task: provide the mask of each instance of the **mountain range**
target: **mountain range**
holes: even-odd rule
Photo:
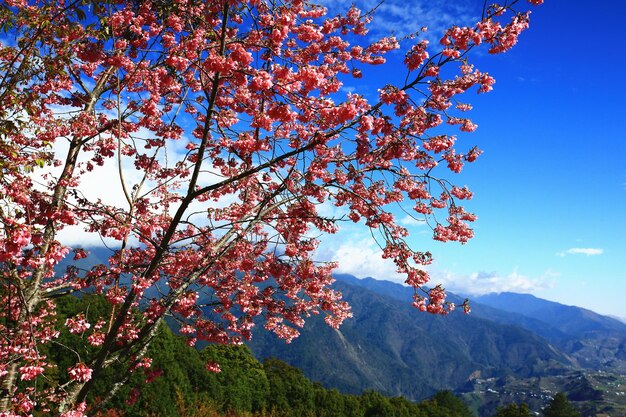
[[[471,317],[484,319],[493,322],[526,329],[539,336],[568,356],[573,365],[587,369],[626,372],[626,324],[612,317],[604,316],[583,308],[566,305],[538,298],[532,295],[503,292],[474,297],[471,301],[472,309]],[[361,279],[347,275],[337,275],[338,280],[405,302],[410,302],[413,292],[411,288],[391,282],[369,278]],[[451,301],[461,302],[462,298],[451,294]]]
[[[369,278],[361,279],[348,275],[337,275],[335,285],[351,305],[354,317],[348,320],[337,330],[330,329],[319,317],[310,318],[298,338],[288,346],[271,334],[261,331],[255,333],[249,345],[257,358],[275,357],[301,369],[307,377],[344,392],[357,393],[372,389],[391,395],[400,395],[415,400],[420,400],[443,388],[459,392],[474,389],[475,381],[519,381],[559,376],[565,386],[580,378],[581,371],[600,371],[626,375],[626,324],[591,311],[540,299],[530,295],[509,293],[491,294],[472,299],[472,311],[468,316],[456,311],[446,316],[435,316],[418,312],[410,304],[414,289],[395,283]],[[450,301],[463,302],[460,297],[451,294]],[[591,398],[598,394],[590,388]]]
[[[495,321],[516,325],[532,331],[541,336],[569,355],[576,365],[582,368],[618,372],[626,375],[626,324],[613,318],[600,315],[587,309],[546,301],[527,294],[501,293],[477,297],[475,313],[477,317],[490,317]]]
[[[418,401],[446,388],[464,396],[480,416],[491,416],[498,405],[522,401],[533,403],[537,411],[559,390],[567,391],[574,400],[599,402],[583,415],[594,415],[597,410],[611,409],[592,382],[597,380],[601,390],[610,389],[622,412],[626,410],[626,324],[613,318],[600,315],[585,309],[560,304],[525,294],[502,293],[471,298],[472,311],[468,316],[457,310],[448,316],[435,316],[417,311],[411,306],[413,289],[396,283],[370,278],[360,279],[350,275],[336,275],[336,286],[351,305],[354,317],[345,321],[339,330],[330,329],[319,316],[310,317],[298,338],[288,345],[258,326],[249,345],[257,359],[276,357],[302,370],[308,378],[346,393],[358,394],[370,390]],[[91,251],[95,258],[106,264],[107,252],[101,249]],[[463,298],[450,293],[449,301],[463,303]]]

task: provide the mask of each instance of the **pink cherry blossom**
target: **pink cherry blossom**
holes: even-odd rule
[[[44,372],[44,368],[41,366],[33,365],[24,366],[19,368],[20,380],[25,381],[29,381],[35,379],[36,377]]]
[[[85,414],[86,408],[86,404],[85,402],[81,402],[73,409],[62,414],[61,413],[61,417],[87,417]]]
[[[80,314],[72,318],[67,318],[65,324],[71,333],[75,334],[79,334],[84,332],[92,326],[86,320],[84,314]]]
[[[0,259],[7,279],[2,285],[0,376],[11,397],[0,398],[0,415],[59,414],[69,417],[83,416],[92,397],[89,382],[119,358],[128,358],[126,371],[144,372],[148,381],[159,375],[143,352],[166,316],[178,322],[189,346],[199,341],[235,345],[251,337],[256,323],[290,343],[311,315],[320,315],[334,329],[351,316],[350,307],[332,287],[334,263],[317,260],[319,242],[339,232],[345,219],[373,233],[383,252],[414,290],[414,307],[433,314],[447,314],[455,308],[440,285],[428,289],[431,277],[423,268],[433,260],[431,254],[409,247],[411,228],[403,226],[393,213],[399,206],[431,228],[434,240],[464,243],[473,237],[475,216],[461,205],[473,196],[468,187],[455,185],[455,175],[482,153],[464,140],[476,127],[471,117],[471,93],[489,93],[496,80],[471,64],[474,52],[481,49],[494,54],[509,51],[528,27],[530,15],[507,4],[489,8],[474,26],[454,26],[444,32],[440,45],[429,45],[418,32],[401,41],[392,36],[377,39],[367,33],[376,15],[353,6],[341,15],[328,16],[326,8],[306,2],[286,0],[275,8],[262,1],[195,2],[179,1],[166,14],[153,2],[116,0],[103,9],[86,3],[9,0],[5,17],[6,38],[14,40],[0,47],[0,108],[10,121],[2,126],[0,194],[4,203],[0,220]],[[75,352],[61,346],[69,357],[81,354],[66,383],[40,390],[40,381],[55,365],[42,355],[65,328],[88,348]],[[99,294],[108,306],[108,313],[86,308],[63,321],[56,316],[56,299],[78,293]],[[102,260],[63,239],[70,233],[84,233],[86,242],[104,240],[108,253]],[[372,79],[372,66],[385,64],[389,53],[402,48],[404,76],[386,77],[387,66]],[[104,178],[118,191],[90,190],[88,178],[108,176],[115,165],[115,178]],[[377,91],[378,95],[352,89],[355,79]],[[140,392],[132,390],[127,403],[136,403]],[[207,369],[219,373],[219,364],[208,362]]]
[[[68,374],[70,375],[70,379],[74,381],[85,382],[91,379],[92,374],[93,370],[88,367],[82,362],[77,364],[73,367],[68,369]]]

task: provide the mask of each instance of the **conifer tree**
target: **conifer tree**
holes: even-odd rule
[[[523,403],[519,404],[513,403],[505,407],[498,407],[494,416],[495,417],[531,417],[531,412],[527,404]]]
[[[547,407],[543,409],[543,413],[544,417],[581,417],[581,415],[573,406],[569,401],[564,393],[560,392],[555,395],[555,396],[551,402]]]

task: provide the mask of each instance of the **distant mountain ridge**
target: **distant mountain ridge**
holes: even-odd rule
[[[476,297],[476,314],[484,318],[491,311],[496,311],[491,316],[492,320],[502,322],[506,320],[506,313],[518,314],[525,318],[516,324],[532,331],[548,340],[571,358],[576,365],[585,368],[626,374],[626,324],[611,317],[603,316],[592,311],[578,307],[566,305],[541,299],[527,294],[503,293]]]
[[[482,296],[471,297],[470,302],[472,309],[471,316],[502,324],[523,328],[546,340],[566,356],[576,367],[626,374],[626,324],[611,317],[604,316],[583,308],[565,305],[536,297],[531,294],[503,293],[494,293]],[[350,275],[335,275],[338,280],[369,289],[377,293],[386,295],[401,301],[410,302],[413,292],[412,288],[393,282],[368,278],[360,279]],[[449,300],[455,302],[461,302],[465,299],[450,293]]]
[[[472,315],[483,318],[507,324],[514,324],[532,331],[551,340],[557,340],[570,337],[586,337],[599,333],[603,335],[611,334],[616,335],[626,335],[626,323],[612,317],[601,315],[590,310],[579,307],[566,305],[542,299],[529,294],[503,292],[471,297]],[[389,281],[375,279],[370,277],[361,279],[347,274],[334,275],[338,280],[369,289],[379,294],[386,295],[399,300],[410,302],[413,292],[413,288]],[[458,303],[462,302],[464,298],[454,294],[449,294],[449,300]]]
[[[290,345],[286,345],[267,332],[257,331],[249,345],[257,358],[273,356],[301,369],[307,377],[319,381],[327,387],[350,393],[373,389],[389,395],[400,395],[415,400],[420,400],[441,389],[449,389],[463,395],[481,416],[491,416],[497,406],[510,402],[530,401],[539,411],[550,397],[545,395],[545,388],[540,388],[540,380],[555,389],[570,392],[576,399],[602,397],[601,391],[581,383],[583,375],[606,375],[609,381],[616,381],[612,374],[626,375],[626,324],[581,308],[566,306],[527,295],[509,293],[471,298],[472,311],[469,316],[457,311],[444,317],[420,313],[410,306],[414,289],[394,282],[336,274],[335,286],[352,306],[354,318],[346,321],[338,330],[329,329],[319,317],[310,318],[299,337]],[[599,401],[590,410],[600,410],[612,403]],[[460,303],[465,299],[450,293],[449,301]]]
[[[520,304],[516,308],[502,309],[493,306],[488,303],[480,303],[480,297],[471,297],[470,300],[471,311],[470,316],[477,317],[504,324],[513,325],[524,328],[532,332],[553,342],[562,342],[570,339],[570,336],[549,323],[543,321],[517,312],[525,310]],[[414,290],[410,287],[397,283],[389,281],[376,279],[371,277],[361,278],[345,274],[336,274],[335,278],[344,282],[369,289],[378,294],[386,295],[400,301],[411,302]],[[448,300],[459,304],[466,299],[453,293],[448,293]]]
[[[495,293],[479,296],[474,298],[477,303],[487,305],[504,311],[513,312],[548,323],[562,332],[577,337],[583,337],[595,332],[615,332],[621,334],[626,333],[626,324],[611,317],[600,315],[590,310],[578,307],[565,305],[555,302],[544,300],[529,294],[522,294],[507,292]]]
[[[301,336],[288,346],[262,330],[255,333],[249,345],[257,358],[274,356],[301,369],[310,378],[345,392],[358,393],[367,389],[374,389],[390,395],[401,395],[414,400],[420,400],[441,389],[456,389],[476,377],[502,377],[508,375],[527,377],[564,370],[573,365],[571,361],[544,339],[525,329],[495,322],[457,312],[444,317],[420,313],[409,304],[413,290],[396,284],[368,279],[362,280],[346,275],[340,275],[335,285],[352,306],[354,318],[346,321],[339,330],[332,330],[316,317],[310,319],[302,330]]]

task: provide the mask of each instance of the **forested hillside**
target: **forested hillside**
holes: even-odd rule
[[[105,410],[90,410],[89,415],[140,417],[146,416],[155,417],[273,416],[278,417],[324,416],[347,417],[471,417],[471,413],[462,401],[447,391],[440,392],[428,400],[416,404],[400,397],[390,398],[370,390],[359,395],[346,395],[309,380],[296,368],[276,359],[267,359],[262,363],[256,360],[246,346],[223,346],[211,345],[200,350],[187,346],[184,339],[175,335],[163,324],[150,348],[151,366],[135,370],[116,396],[110,400]],[[65,368],[71,365],[75,359],[73,355],[83,356],[85,347],[79,342],[79,336],[65,331],[60,336],[58,344],[52,345],[47,354],[49,359],[55,363],[59,371],[55,378],[41,381],[43,386],[64,383]],[[63,322],[77,311],[87,311],[88,319],[96,323],[98,317],[107,313],[107,304],[99,296],[86,296],[80,299],[73,297],[61,298],[58,320]],[[94,396],[107,397],[107,389],[120,374],[114,368],[94,391]],[[207,369],[207,362],[214,371],[219,364],[219,373]]]
[[[556,350],[543,339],[528,330],[479,318],[456,311],[445,317],[421,315],[406,301],[376,290],[382,288],[385,283],[372,281],[378,287],[371,290],[347,282],[345,275],[334,284],[353,308],[354,318],[348,320],[337,330],[328,328],[319,317],[311,318],[297,339],[287,345],[272,335],[257,328],[249,345],[257,358],[277,357],[303,370],[308,377],[345,392],[359,393],[366,389],[374,389],[389,395],[401,395],[417,402],[443,389],[456,390],[475,378],[501,377],[507,375],[518,377],[537,376],[566,369],[570,364],[568,358]],[[402,290],[412,292],[411,288],[398,286]]]

